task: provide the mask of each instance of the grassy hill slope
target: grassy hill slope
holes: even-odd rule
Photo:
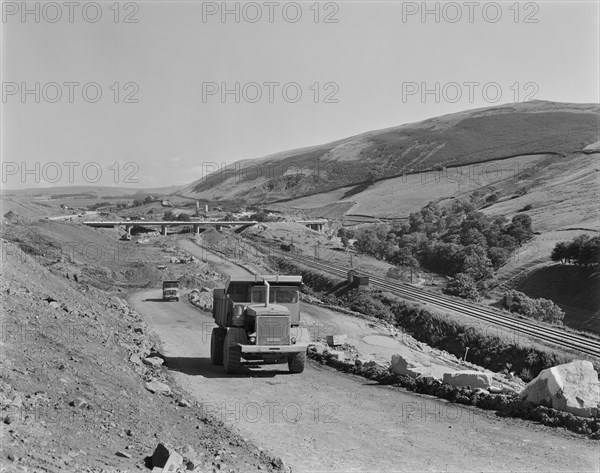
[[[600,108],[597,104],[570,104],[536,101],[467,111],[430,119],[420,122],[366,133],[323,145],[275,154],[261,159],[241,161],[191,184],[178,193],[182,196],[212,200],[222,199],[264,203],[296,198],[320,192],[325,192],[345,186],[375,181],[392,175],[487,161],[511,156],[549,152],[564,155],[583,148],[598,140],[598,131]]]

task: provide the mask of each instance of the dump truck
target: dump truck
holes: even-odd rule
[[[180,301],[179,290],[179,281],[175,280],[170,281],[163,281],[163,301]]]
[[[214,365],[223,365],[227,373],[235,373],[243,370],[242,359],[256,363],[287,363],[290,373],[301,373],[304,369],[309,338],[307,329],[300,327],[299,291],[302,284],[302,277],[275,275],[257,276],[231,276],[224,289],[213,289],[213,316],[217,326],[211,332],[211,360]]]

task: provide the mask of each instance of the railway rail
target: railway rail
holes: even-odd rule
[[[510,331],[517,335],[521,334],[592,356],[600,358],[600,341],[555,327],[539,324],[516,318],[508,313],[457,300],[451,297],[432,293],[405,283],[396,283],[368,273],[361,272],[361,274],[367,275],[372,286],[410,300],[424,302],[443,309],[449,309],[471,317],[480,321],[494,325]],[[348,269],[336,264],[322,261],[312,257],[294,255],[293,259],[308,266],[337,276],[346,277]],[[291,258],[288,254],[280,253],[283,258]]]

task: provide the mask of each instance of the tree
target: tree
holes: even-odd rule
[[[419,265],[417,259],[413,255],[411,251],[406,247],[402,247],[395,251],[389,260],[392,264],[405,267],[412,268],[417,268]]]
[[[465,248],[465,254],[462,271],[470,276],[477,281],[486,279],[493,275],[493,268],[492,263],[486,253],[486,249],[475,245],[471,245]]]
[[[385,225],[377,225],[375,226],[370,226],[360,231],[355,243],[355,247],[361,252],[375,257],[381,259],[388,253],[393,250],[387,239],[389,228]]]
[[[184,221],[186,222],[191,221],[191,218],[189,214],[181,212],[177,217],[177,220],[180,221]]]
[[[494,269],[498,269],[509,259],[510,255],[510,251],[504,248],[500,247],[492,247],[488,249],[487,253],[490,260]]]
[[[341,241],[344,246],[344,247],[348,247],[350,239],[354,238],[354,231],[342,227],[337,231],[337,236],[340,237]]]
[[[163,215],[163,221],[175,221],[176,219],[176,217],[173,211],[171,210],[167,210]]]
[[[277,218],[275,217],[270,216],[268,212],[263,210],[258,211],[260,212],[255,213],[250,216],[250,220],[254,221],[263,222],[272,222],[277,220]]]
[[[565,242],[558,242],[553,249],[551,253],[551,261],[559,261],[564,265],[568,260],[568,244]]]
[[[455,296],[474,301],[480,300],[480,295],[477,289],[476,284],[472,277],[463,273],[459,273],[455,277],[450,279],[443,291],[446,294]]]
[[[598,267],[600,264],[600,237],[593,237],[584,242],[584,243],[580,248],[578,258],[578,264],[583,266],[590,267]]]
[[[530,239],[533,235],[532,224],[531,217],[526,214],[518,214],[513,217],[511,224],[507,227],[506,232],[515,239],[518,243],[520,245]]]

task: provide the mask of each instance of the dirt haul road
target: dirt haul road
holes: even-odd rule
[[[497,418],[493,413],[448,403],[432,398],[377,385],[364,379],[339,373],[310,361],[302,374],[288,375],[287,365],[269,365],[253,369],[247,375],[226,375],[222,367],[211,365],[209,354],[211,330],[214,326],[211,315],[190,305],[185,296],[181,302],[161,302],[159,289],[134,293],[129,300],[163,341],[168,367],[181,387],[191,393],[205,409],[292,466],[294,472],[409,471],[598,471],[597,443],[560,430],[543,427],[519,420]]]

